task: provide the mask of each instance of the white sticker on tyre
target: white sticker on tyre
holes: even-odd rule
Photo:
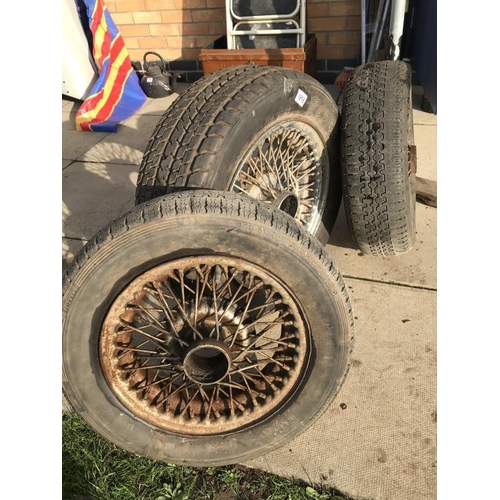
[[[295,103],[296,101],[298,103],[300,107],[304,107],[303,106],[306,101],[308,97],[308,96],[306,93],[299,89],[295,99]]]

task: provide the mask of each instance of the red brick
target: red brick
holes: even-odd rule
[[[130,49],[132,50],[128,50],[130,59],[134,61],[142,61],[143,59],[144,54],[144,50],[138,49]]]
[[[315,4],[308,5],[307,8],[307,15],[309,19],[316,17],[323,17],[327,15],[328,11],[328,3],[313,3]]]
[[[175,36],[180,34],[180,27],[176,24],[154,24],[149,26],[150,32],[152,36]]]
[[[166,48],[168,49],[163,49],[158,53],[166,60],[171,60],[182,59],[182,50],[180,49],[174,49]]]
[[[207,4],[206,6],[205,0],[175,0],[175,7],[178,9],[201,9],[206,8]]]
[[[345,1],[341,2],[329,2],[329,14],[332,16],[343,16],[360,15],[360,2],[356,1]]]
[[[146,10],[159,11],[170,9],[175,9],[175,1],[173,0],[144,0],[145,8]]]
[[[328,33],[324,32],[326,33],[316,33],[316,35],[317,43],[318,47],[323,46],[327,46],[328,44]]]
[[[351,16],[346,18],[346,30],[360,30],[361,28],[361,16]]]
[[[160,12],[156,11],[155,12],[151,11],[152,12],[136,12],[132,14],[135,24],[149,24],[162,23],[162,17]]]
[[[116,25],[121,25],[134,24],[133,15],[129,12],[125,13],[121,13],[115,12],[112,16],[112,18]]]
[[[178,36],[165,37],[168,48],[177,49],[179,49],[185,47],[185,43],[184,40],[188,37]]]
[[[119,27],[121,33],[123,37],[145,36],[150,36],[149,25],[125,25]]]
[[[224,22],[219,22],[221,23],[214,22],[216,23],[210,23],[209,26],[209,34],[219,36],[225,35],[226,33],[226,23]]]
[[[322,47],[318,46],[317,51],[317,57],[320,59],[339,59],[343,58],[344,50],[344,46],[336,46],[334,47],[330,46]]]
[[[225,18],[225,13],[223,9],[211,9],[207,10],[192,10],[192,18],[193,22],[208,22],[223,21]]]
[[[192,20],[191,13],[190,11],[176,10],[169,10],[167,11],[161,11],[161,15],[163,23],[190,23]]]
[[[335,46],[338,45],[348,45],[359,44],[361,39],[360,31],[339,31],[341,32],[329,33],[329,45]]]
[[[128,50],[132,49],[136,49],[140,48],[139,43],[139,39],[134,37],[130,38],[124,38],[125,45]]]
[[[345,45],[344,47],[344,51],[343,58],[348,59],[352,59],[359,55],[360,49],[361,48],[357,45]]]
[[[209,23],[194,23],[192,24],[184,24],[179,27],[180,31],[181,30],[180,34],[184,36],[195,35],[205,35],[209,34]]]
[[[310,19],[308,23],[309,32],[332,31],[345,30],[345,18],[333,18],[329,17],[323,18]]]
[[[145,49],[153,50],[158,52],[158,48],[159,49],[167,48],[167,42],[165,37],[147,37],[138,39],[139,47]]]
[[[183,36],[181,37],[168,37],[167,41],[169,48],[179,48],[188,49],[203,48],[207,46],[214,41],[214,36],[198,36],[194,37],[190,36]]]
[[[115,0],[116,10],[118,12],[139,12],[145,10],[144,4],[143,0]]]

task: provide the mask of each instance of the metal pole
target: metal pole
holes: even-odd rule
[[[377,18],[376,18],[374,31],[371,42],[368,57],[368,62],[375,62],[375,52],[378,50],[380,43],[384,27],[386,22],[390,0],[381,0],[377,13]]]
[[[401,44],[403,32],[405,12],[406,8],[406,0],[393,0],[391,12],[391,15],[389,31],[390,46],[389,53],[389,58],[393,60],[397,60],[400,54]]]
[[[362,65],[366,64],[366,0],[361,0],[361,63]]]

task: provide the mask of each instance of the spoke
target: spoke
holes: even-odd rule
[[[251,313],[256,311],[260,311],[265,308],[274,306],[281,305],[283,302],[281,298],[277,298],[279,299],[273,300],[274,301],[264,303],[264,304],[247,310],[247,313]]]
[[[165,285],[168,289],[169,291],[172,295],[173,300],[175,301],[179,311],[182,317],[185,322],[190,328],[192,331],[198,335],[200,339],[204,339],[201,333],[192,325],[188,317],[187,316],[186,312],[182,307],[177,297],[170,286],[167,281],[165,281]]]
[[[182,307],[183,311],[186,311],[185,289],[184,286],[184,275],[182,270],[179,270],[180,278],[181,291],[181,295]]]
[[[185,282],[183,278],[184,273],[183,272],[182,270],[178,270],[179,274],[183,275],[182,276],[182,278],[177,278],[174,273],[171,275],[171,279],[175,281],[184,288],[190,292],[194,295],[195,293]]]
[[[244,287],[244,280],[242,280],[238,288],[224,310],[221,316],[223,317],[229,310],[232,305],[236,302],[242,299],[245,296],[242,296],[238,297],[238,295],[243,287]],[[209,335],[210,337],[213,335],[215,327],[213,327]],[[231,279],[233,278],[236,273],[236,270],[235,272]]]
[[[249,165],[248,171],[241,169],[239,175],[244,177],[245,179],[239,181],[252,186],[256,186],[260,191],[265,191],[271,193],[271,191],[266,183],[265,187],[261,181],[265,181],[262,177],[262,175],[260,179],[257,177],[248,173],[251,171],[252,173],[259,169],[257,169],[256,165],[253,165],[253,159],[249,158],[248,161]]]
[[[230,345],[231,348],[233,346],[237,338],[238,333],[241,331],[241,324],[242,326],[244,320],[247,315],[247,311],[254,296],[258,288],[254,287],[253,291],[250,296],[250,298],[247,302],[243,314],[242,314],[238,325],[237,326],[235,333],[234,332]],[[247,329],[247,326],[245,326],[245,329]]]
[[[155,345],[163,351],[171,355],[170,351],[160,344],[157,342],[168,344],[167,341],[163,340],[163,339],[153,336],[134,326],[122,320],[120,322],[124,329],[129,329],[138,333],[146,337],[152,341]],[[144,327],[152,326],[148,324]]]
[[[231,404],[232,414],[235,414],[233,404],[231,403],[234,403],[239,410],[243,412],[245,408],[237,399],[233,397],[232,389],[234,388],[232,380],[230,374],[228,377],[230,384],[228,385],[229,389],[230,398]],[[221,392],[225,392],[222,390],[221,388]]]
[[[233,357],[233,362],[237,362],[241,357],[242,355],[247,353],[258,341],[262,338],[260,334],[255,336],[257,337],[244,349],[238,353],[238,354],[234,359]],[[267,332],[270,328],[270,326],[269,326],[265,328],[264,328],[261,333],[263,333]],[[270,325],[273,326],[275,325]]]
[[[163,311],[165,314],[170,327],[173,333],[169,332],[163,328],[163,325],[155,318],[149,315],[155,322],[158,326],[159,331],[166,334],[176,340],[182,344],[187,345],[187,343],[181,339],[178,335],[176,329],[174,325],[174,320],[173,313],[167,303],[164,295],[161,291],[159,287],[158,283],[154,282],[153,285],[154,288],[145,287],[151,293],[157,295],[161,302],[163,307]],[[137,308],[144,310],[138,303]]]
[[[140,368],[135,369],[133,368],[122,368],[122,370],[126,372],[129,371],[141,369],[143,370],[160,369],[169,372],[173,373],[176,372],[168,367],[173,365],[169,364],[149,365],[147,365],[143,364]],[[147,363],[147,361],[152,358],[146,358],[144,363]]]
[[[265,352],[261,351],[260,354],[267,358],[270,361],[278,365],[284,369],[288,371],[292,368],[287,365],[286,365],[280,361],[279,361],[272,357],[266,354]]]
[[[184,382],[183,385],[179,386],[177,389],[170,393],[166,395],[163,399],[158,401],[156,404],[161,404],[168,400],[168,399],[172,397],[183,390],[195,386],[195,382]],[[169,383],[169,387],[170,387],[172,383],[178,376],[183,375],[181,373],[176,377]]]
[[[247,381],[247,379],[244,373],[242,373],[242,378],[244,383],[247,388],[249,394],[255,407],[259,406],[258,405],[258,403],[254,395],[255,392],[257,394],[257,398],[261,393],[258,391],[252,390],[249,385]]]
[[[215,322],[216,338],[220,340],[220,329],[218,313],[218,301],[216,291],[217,286],[216,285],[216,273],[214,272],[212,277],[213,281],[213,297],[215,313]]]
[[[199,387],[190,399],[189,397],[189,393],[186,388],[187,395],[189,399],[185,407],[180,414],[180,416],[183,416],[186,412],[196,397],[200,392]]]
[[[248,370],[253,369],[263,364],[264,364],[268,365],[269,361],[267,358],[266,360],[262,360],[255,362],[252,361],[252,364],[238,369],[232,370],[229,375],[233,375],[235,374],[244,372]]]
[[[269,185],[268,178],[269,177],[261,168],[261,162],[256,160],[258,158],[250,157],[249,156],[248,161],[253,170],[258,172],[259,175],[262,182],[257,181],[256,185],[261,189],[263,188],[270,193],[273,199],[277,198],[274,192],[275,190]],[[262,183],[265,183],[265,186],[262,186]]]
[[[120,347],[120,351],[121,350],[125,351],[120,353],[119,352],[118,357],[121,357],[131,351],[132,352],[142,353],[149,354],[153,354],[160,355],[160,351],[158,349],[154,351],[144,349],[127,347]],[[148,340],[143,343],[145,343],[149,342],[149,340]]]
[[[255,366],[255,368],[258,372],[269,385],[272,389],[276,391],[278,389],[277,387],[273,382],[269,382],[268,380],[268,376],[264,375],[260,369],[259,370],[258,366]],[[281,381],[283,380],[283,378],[275,375],[270,375],[272,376],[272,380]]]
[[[216,400],[218,396],[219,390],[219,386],[217,385],[212,391],[211,397],[210,397],[208,405],[207,414],[207,418],[210,418],[210,413],[213,412],[216,419],[220,419],[221,415],[217,409],[213,408],[212,408],[214,400]],[[206,398],[208,401],[208,397],[200,386],[200,390],[204,393]]]
[[[265,324],[271,326],[281,324],[286,326],[287,322],[277,321],[285,316],[282,311],[272,311],[263,316],[258,318],[249,324],[245,324],[243,328],[247,330],[257,325],[261,324]],[[271,321],[263,321],[266,316],[275,315],[277,312],[279,317]],[[234,335],[239,334],[239,327]],[[259,338],[261,333],[259,332]]]
[[[201,303],[202,297],[203,299],[205,289],[208,281],[208,276],[210,272],[211,268],[207,266],[206,265],[207,269],[204,275],[199,267],[196,268],[197,272],[199,272],[200,277],[202,280],[202,288],[200,293],[198,297],[198,305],[202,304]]]

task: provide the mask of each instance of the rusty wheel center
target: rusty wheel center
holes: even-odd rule
[[[231,363],[231,355],[230,351],[225,343],[215,340],[205,340],[194,343],[186,353],[184,359],[184,370],[187,376],[196,383],[205,384],[213,384],[224,379],[228,373]]]
[[[302,311],[291,294],[277,279],[262,268],[245,261],[221,256],[201,256],[179,259],[156,267],[139,276],[122,291],[109,310],[102,327],[100,341],[100,363],[109,386],[121,403],[137,417],[153,426],[175,432],[193,435],[218,434],[252,425],[278,409],[290,399],[304,375],[310,354],[310,337]]]

